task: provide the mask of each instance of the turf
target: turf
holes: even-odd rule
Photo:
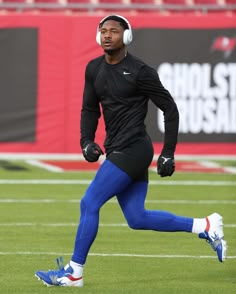
[[[128,228],[115,199],[109,202],[101,209],[100,220],[101,224],[97,238],[91,249],[84,272],[85,285],[83,289],[57,287],[47,288],[34,277],[34,271],[41,269],[51,269],[56,268],[55,259],[60,255],[64,255],[65,263],[69,260],[73,248],[74,238],[79,217],[79,201],[88,185],[70,184],[0,184],[0,256],[1,260],[0,293],[7,294],[74,293],[150,293],[173,294],[177,293],[186,294],[200,293],[209,294],[234,293],[236,285],[236,219],[235,215],[236,195],[236,185],[213,186],[216,181],[236,182],[236,175],[224,174],[176,173],[172,178],[160,179],[154,172],[150,172],[150,180],[182,182],[183,185],[150,185],[146,205],[147,209],[162,209],[186,216],[203,217],[215,211],[223,214],[225,226],[225,236],[228,242],[228,259],[223,263],[219,263],[214,253],[208,244],[193,234],[181,233],[162,233],[150,231],[135,231]],[[78,172],[56,173],[50,172],[33,167],[21,161],[12,163],[19,168],[0,168],[0,179],[41,179],[79,180],[83,179],[92,180],[94,173],[82,173]],[[198,185],[198,181],[209,181],[208,185]],[[183,181],[193,181],[192,185],[185,185]],[[235,166],[235,162],[229,162],[223,164]]]

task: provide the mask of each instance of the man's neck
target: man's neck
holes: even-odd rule
[[[128,52],[124,49],[114,52],[105,52],[105,59],[108,64],[116,64],[120,62],[126,57],[127,53]]]

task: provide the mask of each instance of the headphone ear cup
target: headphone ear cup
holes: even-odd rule
[[[130,29],[126,29],[123,34],[123,41],[124,45],[129,45],[131,43],[132,39],[132,33]]]
[[[101,33],[98,29],[96,36],[96,42],[99,43],[97,44],[101,46]]]

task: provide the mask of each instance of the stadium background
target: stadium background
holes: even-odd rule
[[[173,0],[152,1],[148,0],[113,1],[97,0],[72,1],[46,0],[36,1],[18,0],[14,2],[7,0],[1,0],[0,5],[0,83],[1,87],[0,112],[0,153],[62,153],[69,154],[81,152],[79,144],[80,113],[85,67],[88,61],[103,53],[95,41],[96,27],[101,18],[109,14],[122,14],[130,20],[134,34],[134,40],[128,50],[143,59],[158,71],[163,82],[175,98],[180,110],[181,122],[177,155],[189,154],[198,155],[236,155],[236,0],[195,0],[191,1]],[[150,103],[150,109],[147,119],[147,126],[155,146],[156,154],[160,151],[162,139],[162,117]],[[104,137],[103,122],[98,129],[96,140],[102,145]]]
[[[110,1],[110,5],[99,0],[82,0],[82,4],[72,3],[68,0],[49,0],[38,0],[14,0],[18,3],[11,3],[0,0],[0,230],[0,255],[1,259],[0,292],[6,294],[53,294],[60,290],[64,293],[75,293],[77,289],[66,288],[60,289],[46,288],[34,277],[35,271],[41,269],[54,269],[56,257],[63,256],[66,264],[70,257],[78,224],[80,201],[102,161],[87,164],[80,152],[79,143],[79,116],[84,79],[84,69],[89,59],[102,53],[95,41],[96,26],[102,17],[111,13],[120,13],[129,19],[134,29],[134,41],[128,49],[138,55],[159,71],[163,81],[175,98],[181,111],[181,123],[179,141],[176,158],[176,171],[172,178],[157,178],[155,157],[150,169],[150,182],[145,207],[151,210],[164,210],[191,217],[204,217],[215,211],[224,216],[224,231],[228,246],[227,261],[219,264],[215,253],[206,242],[195,235],[178,232],[173,234],[130,230],[114,197],[101,209],[99,233],[90,251],[86,265],[84,293],[121,294],[174,294],[212,294],[235,293],[236,277],[236,234],[235,207],[236,203],[235,104],[236,25],[235,0],[227,5],[226,0],[206,0],[214,4],[195,4],[196,0],[168,0],[181,3],[167,6],[163,0],[137,0],[151,3],[142,4],[124,0]],[[157,159],[162,134],[161,117],[154,107],[150,106],[147,125],[156,147]],[[96,139],[102,142],[104,134],[101,125]]]

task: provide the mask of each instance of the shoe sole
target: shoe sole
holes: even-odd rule
[[[65,287],[77,287],[82,288],[83,286],[83,282],[77,283],[79,282],[73,282],[69,285],[57,284],[59,285],[53,285],[49,284],[42,279],[38,276],[35,274],[35,277],[39,280],[37,281],[41,281],[45,286],[50,287],[58,286]]]
[[[35,276],[39,281],[43,281],[42,282],[45,286],[50,287],[56,286],[57,285],[52,285],[47,283],[35,274]]]
[[[219,253],[218,252],[216,248],[218,258],[220,262],[221,262],[225,261],[227,252],[227,242],[223,239],[221,239],[221,249]]]
[[[59,278],[58,280],[59,286],[66,287],[78,287],[82,288],[83,286],[83,279],[82,277],[77,280],[73,281],[68,278],[67,277],[67,281],[64,280],[64,282],[62,282],[63,278],[61,279]]]

